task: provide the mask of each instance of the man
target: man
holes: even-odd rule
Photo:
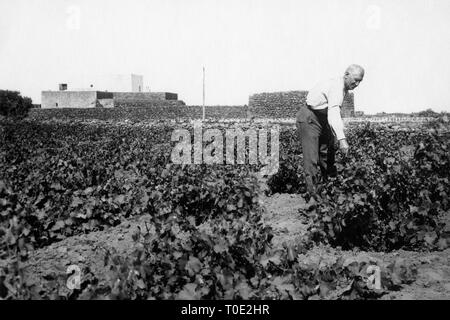
[[[336,78],[327,80],[319,83],[308,93],[306,101],[307,105],[302,107],[297,114],[297,120],[296,124],[302,145],[304,165],[304,169],[307,191],[312,196],[316,195],[317,191],[316,187],[320,177],[318,174],[318,166],[320,167],[322,179],[326,179],[329,176],[336,176],[335,159],[335,140],[338,141],[340,150],[344,155],[348,153],[349,146],[345,137],[344,130],[344,125],[340,113],[344,98],[348,91],[356,88],[363,79],[364,75],[364,70],[361,66],[352,64],[347,69],[343,77]]]

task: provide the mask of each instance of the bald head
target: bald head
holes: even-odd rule
[[[364,77],[364,70],[361,66],[356,64],[351,64],[346,70],[344,75],[344,79],[345,89],[348,90],[352,90],[356,88],[363,79]]]
[[[363,76],[364,76],[364,70],[362,66],[355,64],[353,64],[348,67],[347,68],[345,72],[346,73],[355,75],[359,74]]]

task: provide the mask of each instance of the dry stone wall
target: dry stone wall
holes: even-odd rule
[[[134,100],[118,99],[114,99],[116,108],[117,107],[123,107],[128,108],[126,107],[143,108],[149,108],[149,109],[157,107],[178,107],[185,106],[184,102],[180,100]]]
[[[205,114],[206,118],[211,119],[248,119],[248,110],[247,106],[205,106]],[[202,114],[202,106],[192,106],[200,109]]]
[[[113,92],[114,99],[116,100],[139,101],[143,101],[164,100],[162,101],[169,100],[176,100],[178,99],[178,95],[174,93],[164,92]]]
[[[166,106],[178,106],[185,105],[184,101],[178,100],[178,95],[173,93],[161,92],[114,92],[114,101],[116,106],[127,107],[143,107]]]
[[[171,105],[162,105],[130,106],[129,104],[126,106],[117,106],[109,109],[103,108],[95,108],[83,109],[79,108],[55,109],[34,109],[30,110],[29,118],[37,120],[60,119],[68,120],[73,119],[89,120],[118,121],[127,120],[137,122],[169,119],[178,120],[185,120],[202,119],[203,110],[201,106]],[[210,120],[229,119],[247,119],[247,110],[245,106],[206,106],[206,118]]]
[[[40,120],[38,121],[54,119],[69,120],[75,119],[86,120],[119,121],[126,121],[138,122],[171,119],[200,119],[202,115],[201,108],[185,106],[155,106],[151,107],[126,107],[104,108],[90,108],[86,109],[78,108],[56,109],[31,109],[28,117],[33,120]]]
[[[249,98],[249,110],[253,117],[258,118],[295,118],[296,114],[301,106],[306,106],[306,98],[309,91],[288,91],[286,92],[260,93],[251,95]],[[354,97],[352,92],[346,95],[341,111],[343,117],[352,117],[354,112]]]

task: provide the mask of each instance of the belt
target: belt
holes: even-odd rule
[[[313,109],[312,106],[308,105],[306,105],[308,109],[317,115],[321,115],[322,116],[327,115],[327,108],[323,109]]]

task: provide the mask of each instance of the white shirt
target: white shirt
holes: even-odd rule
[[[348,91],[344,89],[344,80],[343,76],[338,78],[329,79],[319,83],[313,88],[308,93],[306,101],[308,105],[312,107],[312,109],[317,110],[328,108],[327,114],[328,122],[337,139],[338,140],[345,139],[343,121],[341,117],[340,108],[343,104],[344,98]]]

